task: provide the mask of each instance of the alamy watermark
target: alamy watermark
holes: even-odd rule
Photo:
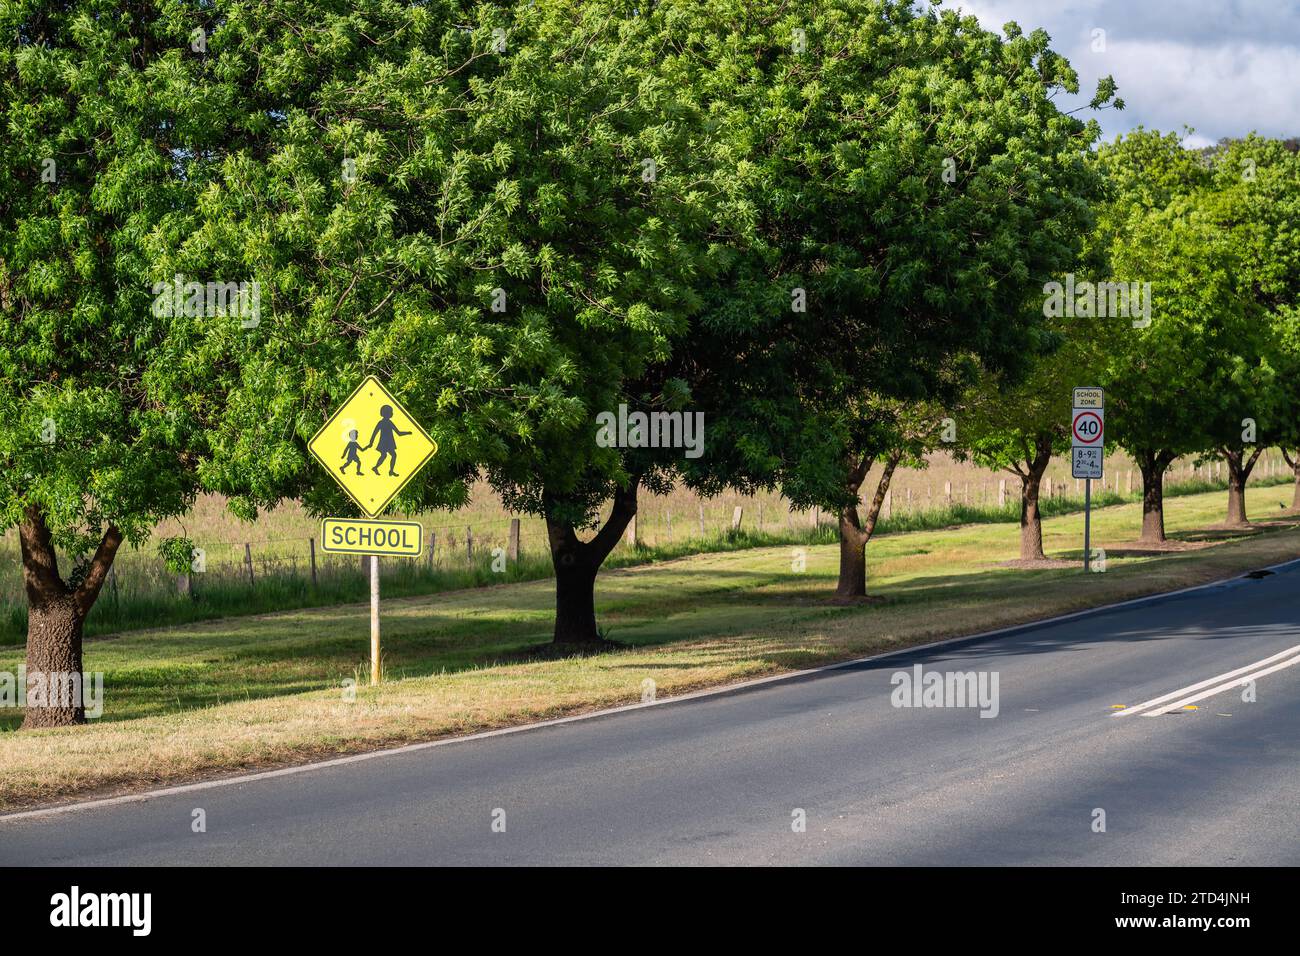
[[[642,448],[684,448],[686,458],[699,458],[703,453],[704,431],[704,413],[675,411],[629,412],[626,404],[620,404],[617,413],[605,411],[595,416],[598,425],[596,440],[599,447]]]
[[[152,287],[154,298],[152,313],[156,317],[238,316],[242,329],[256,328],[260,323],[260,285],[259,281],[225,282],[211,282],[185,281],[184,277],[177,273],[171,282],[163,281],[155,282]]]
[[[51,912],[49,918],[50,926],[58,928],[97,927],[115,927],[130,928],[134,937],[150,936],[152,895],[148,892],[82,892],[78,885],[72,885],[68,893],[56,893],[50,897]]]
[[[0,708],[42,708],[83,706],[88,719],[98,719],[103,714],[103,672],[28,672],[25,664],[20,664],[16,673],[9,671],[0,671]]]
[[[1066,273],[1064,284],[1053,281],[1045,283],[1043,287],[1044,296],[1043,315],[1048,318],[1130,318],[1134,328],[1145,328],[1151,324],[1151,282],[1076,282],[1074,273]]]
[[[993,718],[999,714],[999,673],[995,671],[924,671],[921,664],[915,664],[911,671],[897,671],[891,677],[891,704],[897,708],[980,708],[980,718]]]

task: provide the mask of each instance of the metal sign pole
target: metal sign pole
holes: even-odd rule
[[[1091,496],[1091,479],[1085,479],[1085,516],[1084,539],[1084,550],[1083,567],[1085,572],[1090,571],[1090,518]]]
[[[370,559],[371,631],[371,686],[379,684],[381,677],[379,605],[379,554],[397,557],[420,558],[422,529],[418,522],[376,520],[437,451],[437,444],[377,377],[372,375],[362,381],[308,443],[308,450],[355,503],[366,519],[324,518],[321,545],[326,552],[368,555]],[[376,457],[362,461],[361,455],[373,449]]]
[[[370,682],[372,686],[379,684],[380,680],[380,626],[379,619],[380,597],[379,572],[379,555],[370,555],[370,564],[371,670]]]

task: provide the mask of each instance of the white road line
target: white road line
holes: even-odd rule
[[[175,794],[247,784],[260,780],[292,775],[494,737],[532,732],[543,728],[594,719],[624,712],[704,698],[728,696],[761,685],[786,682],[816,674],[850,669],[866,663],[903,655],[911,655],[984,641],[994,637],[1032,632],[1074,620],[1159,602],[1240,581],[1244,574],[1237,572],[1227,577],[1169,591],[1159,592],[1026,622],[870,655],[855,659],[708,688],[675,696],[611,707],[564,717],[522,724],[461,736],[453,736],[262,771],[226,775],[190,784],[173,785],[109,797],[84,799],[35,809],[0,813],[0,822],[51,817],[68,813],[147,801]],[[1277,573],[1300,563],[1300,559],[1291,559],[1260,569]]]
[[[1198,701],[1241,686],[1257,678],[1300,663],[1300,655],[1264,669],[1232,680],[1210,689],[1163,706],[1155,710],[1147,712],[1143,716],[1153,717],[1160,716]]]
[[[1179,689],[1125,709],[1114,712],[1112,716],[1119,717],[1140,713],[1148,708],[1154,707],[1214,685],[1235,686],[1243,681],[1232,679],[1255,671],[1281,659],[1300,652],[1299,644],[1271,656],[1256,662]],[[1202,696],[1211,696],[1216,691]]]

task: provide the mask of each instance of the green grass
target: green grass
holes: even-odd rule
[[[314,585],[305,566],[258,571],[251,587],[242,573],[194,575],[194,593],[188,598],[177,595],[172,577],[159,573],[121,593],[107,587],[86,622],[85,635],[93,636],[289,610],[343,605],[368,600],[368,580],[355,559],[333,559],[327,564],[322,556],[322,568]],[[549,578],[553,573],[549,558],[541,552],[525,552],[502,572],[493,572],[490,539],[480,543],[473,562],[460,554],[431,565],[423,560],[390,559],[381,562],[382,591],[386,597],[405,597]],[[691,555],[784,545],[816,545],[834,543],[837,534],[827,515],[821,527],[775,525],[774,530],[757,531],[744,526],[738,533],[714,531],[670,543],[640,544],[635,548],[619,545],[605,565],[610,569],[664,561]],[[899,533],[943,529],[959,525],[1016,522],[1019,517],[1019,498],[1011,493],[1010,481],[1006,506],[956,503],[906,512],[897,510],[878,524],[877,535],[883,537]],[[0,646],[24,643],[27,615],[24,603],[0,601]],[[1041,510],[1047,519],[1081,512],[1084,499],[1070,495],[1042,499]],[[1167,499],[1224,490],[1222,485],[1198,479],[1169,485]],[[1103,508],[1140,500],[1140,495],[1105,491],[1093,496],[1093,506]],[[1252,487],[1264,488],[1292,484],[1289,475],[1252,482]]]
[[[1073,564],[1027,570],[1006,565],[1018,552],[1016,523],[981,523],[881,536],[868,547],[874,604],[842,606],[831,601],[839,551],[833,543],[754,547],[741,535],[725,551],[606,570],[596,584],[599,619],[624,649],[585,657],[529,660],[549,640],[554,597],[549,581],[541,580],[385,600],[383,616],[384,685],[366,688],[368,629],[366,607],[358,604],[214,621],[87,641],[85,668],[105,674],[106,708],[103,718],[82,728],[0,733],[0,807],[15,807],[65,796],[171,781],[488,728],[638,700],[647,677],[665,695],[923,642],[1205,581],[1300,555],[1296,518],[1279,507],[1290,503],[1291,487],[1251,487],[1247,503],[1261,526],[1249,531],[1213,530],[1224,514],[1222,492],[1171,497],[1166,511],[1171,536],[1196,549],[1158,556],[1136,546],[1141,508],[1132,502],[1098,510],[1093,517],[1094,544],[1108,549],[1107,573],[1086,575],[1079,568],[1083,517],[1076,512],[1051,518],[1045,524],[1046,551]],[[21,648],[0,649],[0,671],[14,670],[22,660]],[[0,729],[14,731],[22,714],[0,712]],[[343,695],[348,680],[359,682],[354,702]],[[795,571],[796,551],[803,552],[807,570]]]

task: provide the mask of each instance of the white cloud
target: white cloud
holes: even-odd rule
[[[1053,37],[1053,47],[1068,58],[1080,76],[1081,99],[1086,101],[1100,76],[1113,75],[1127,108],[1122,112],[1107,110],[1097,117],[1109,137],[1137,126],[1179,132],[1187,125],[1197,132],[1189,142],[1211,143],[1225,136],[1240,136],[1253,130],[1269,136],[1300,136],[1300,17],[1300,0],[1066,0],[1055,4],[1025,0],[957,0],[942,7],[974,14],[985,28],[999,32],[1003,23],[1014,19],[1026,33],[1041,26]],[[1106,51],[1091,51],[1092,29],[1106,29]]]

